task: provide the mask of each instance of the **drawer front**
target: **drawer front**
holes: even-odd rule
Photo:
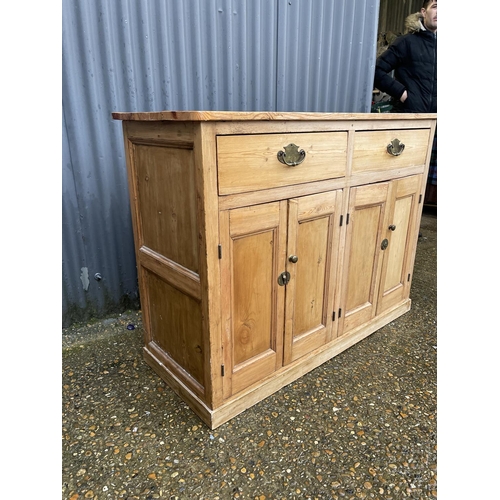
[[[218,176],[219,195],[225,195],[323,180],[345,176],[347,159],[347,132],[329,132],[325,133],[271,134],[217,136]],[[279,150],[283,152],[285,157],[283,161],[290,163],[295,161],[301,162],[293,167],[281,162],[278,157]],[[294,154],[303,150],[306,156],[294,158]],[[296,146],[287,148],[291,144]]]
[[[397,168],[419,166],[425,164],[429,143],[430,129],[400,129],[396,130],[370,131],[360,131],[355,133],[354,147],[352,169],[352,173],[356,173],[389,170]],[[400,152],[397,141],[404,144],[404,150]],[[393,143],[392,154],[388,151],[388,145]]]

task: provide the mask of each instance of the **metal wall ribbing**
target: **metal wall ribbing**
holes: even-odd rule
[[[139,301],[121,125],[110,117],[113,111],[203,110],[236,110],[368,112],[370,108],[376,48],[379,0],[63,0],[62,39],[63,47],[63,179],[63,249],[63,326],[139,306]]]

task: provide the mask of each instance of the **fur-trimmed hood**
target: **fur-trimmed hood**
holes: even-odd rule
[[[406,17],[404,25],[404,33],[399,32],[389,31],[385,33],[379,34],[377,44],[377,57],[383,53],[398,37],[404,34],[412,33],[416,33],[420,30],[426,30],[422,22],[423,18],[420,12],[416,12]]]
[[[421,29],[425,29],[422,23],[423,18],[420,12],[416,12],[406,17],[405,22],[405,29],[404,33],[415,33]]]

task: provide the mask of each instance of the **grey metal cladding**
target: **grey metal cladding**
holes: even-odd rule
[[[63,295],[63,326],[138,306],[137,276],[131,223],[121,122],[112,120],[112,111],[204,110],[369,112],[370,107],[376,47],[379,0],[164,0],[152,1],[130,0],[63,0],[62,36],[63,172],[62,281]]]

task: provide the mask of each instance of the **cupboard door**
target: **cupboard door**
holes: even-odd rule
[[[388,245],[383,255],[381,282],[377,306],[377,314],[381,313],[395,305],[409,298],[411,279],[410,271],[413,265],[413,261],[418,232],[419,195],[421,189],[422,175],[414,175],[391,182],[389,194],[389,224],[384,228],[383,237],[388,239]]]
[[[346,229],[346,241],[343,271],[343,287],[340,318],[341,325],[339,334],[343,334],[367,322],[375,316],[379,281],[382,259],[380,258],[383,229],[387,226],[387,200],[389,188],[389,182],[378,183],[351,188],[349,196],[348,213],[349,219]]]
[[[337,260],[340,229],[339,225],[342,197],[342,190],[289,200],[288,227],[287,270],[290,274],[290,280],[286,287],[284,364],[288,364],[331,340],[333,333],[332,313],[334,306]]]
[[[223,347],[224,367],[223,388],[224,398],[228,398],[269,375],[282,366],[283,354],[284,286],[278,286],[278,277],[284,270],[284,264],[286,257],[286,222],[287,212],[286,201],[277,202],[220,212],[221,245],[222,249],[221,261],[222,313],[224,340]]]

